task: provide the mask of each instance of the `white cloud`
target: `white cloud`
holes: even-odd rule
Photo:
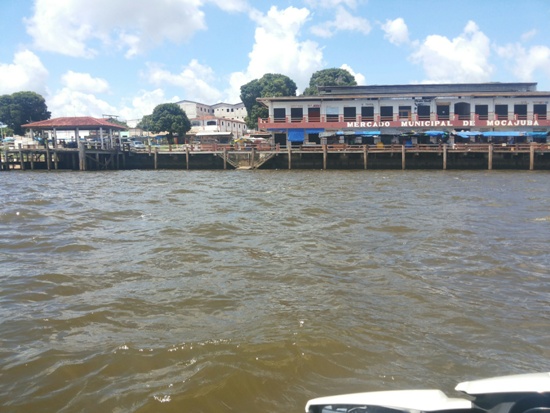
[[[167,99],[163,90],[159,88],[156,89],[151,91],[140,91],[139,94],[132,98],[130,104],[123,107],[116,112],[122,117],[120,118],[127,120],[140,120],[145,114],[151,114],[156,106],[163,103],[172,102],[176,102],[181,100],[177,95]]]
[[[232,12],[243,12],[249,10],[248,0],[207,0],[214,4],[221,9],[225,11]]]
[[[52,118],[68,116],[87,116],[100,117],[104,114],[116,114],[117,109],[107,102],[98,98],[94,95],[90,93],[85,93],[65,87],[60,90],[53,95],[49,97],[47,102],[48,108],[52,114]]]
[[[512,63],[512,71],[517,78],[521,81],[534,81],[535,73],[540,71],[546,76],[550,77],[550,48],[547,46],[538,45],[527,48],[518,43],[514,43],[501,47],[497,47],[497,54]]]
[[[325,38],[332,37],[336,32],[343,31],[355,31],[366,35],[370,33],[371,29],[371,24],[367,19],[360,17],[354,15],[342,7],[337,7],[335,16],[333,21],[326,22],[316,25],[311,28],[311,32],[316,35]]]
[[[123,50],[127,58],[131,57],[167,39],[176,43],[190,39],[196,31],[205,29],[204,14],[200,9],[203,2],[199,0],[163,0],[131,2],[124,1],[98,0],[91,1],[85,0],[36,0],[33,16],[25,21],[29,35],[34,39],[34,44],[38,49],[60,53],[76,57],[93,57],[98,54],[97,48],[101,46]],[[237,4],[234,0],[231,4]]]
[[[62,76],[62,82],[68,89],[84,93],[105,93],[109,92],[109,85],[107,81],[103,79],[99,78],[93,78],[90,74],[86,73],[80,73],[69,71]]]
[[[48,108],[52,113],[52,117],[77,116],[84,116],[101,117],[105,114],[118,116],[122,120],[137,120],[141,119],[143,115],[152,113],[155,106],[162,103],[171,102],[176,102],[182,100],[177,96],[167,98],[163,90],[159,88],[151,91],[140,91],[128,103],[122,103],[120,107],[114,106],[108,102],[99,98],[93,94],[71,89],[67,87],[64,87],[48,98]]]
[[[283,74],[295,81],[299,89],[303,90],[308,84],[312,73],[323,67],[323,57],[322,50],[317,43],[309,40],[303,41],[299,40],[300,31],[309,18],[309,9],[291,7],[281,10],[274,6],[264,15],[254,10],[250,15],[257,24],[254,38],[255,42],[249,56],[249,64],[245,72],[232,73],[229,81],[230,87],[227,93],[233,100],[238,99],[240,92],[240,86],[253,79],[261,78],[265,73],[278,73]]]
[[[222,98],[222,93],[212,85],[216,79],[214,72],[210,67],[200,64],[197,60],[193,59],[180,73],[174,74],[164,69],[158,65],[150,64],[146,78],[153,84],[158,86],[163,85],[175,86],[182,89],[185,99],[189,100],[193,100],[205,103],[214,103],[219,102]]]
[[[489,64],[490,48],[490,42],[488,38],[473,21],[469,21],[460,36],[451,40],[446,37],[438,35],[429,35],[411,56],[412,61],[422,65],[427,77],[426,82],[442,83],[449,82],[483,82],[490,81],[494,68]]]
[[[385,33],[384,37],[389,40],[391,44],[399,45],[409,43],[409,35],[408,28],[403,18],[397,18],[393,20],[386,20],[386,22],[380,26]]]
[[[366,83],[366,81],[365,76],[360,73],[356,73],[349,65],[345,64],[343,64],[340,68],[346,70],[355,77],[355,79],[358,85],[365,85]]]
[[[25,50],[15,53],[13,63],[9,64],[4,64],[0,63],[0,94],[9,94],[21,91],[32,91],[43,95],[47,92],[46,83],[49,75],[48,71],[44,66],[38,56],[28,50]]]
[[[537,34],[537,30],[535,29],[533,29],[527,32],[522,34],[521,39],[521,40],[525,42],[533,38]]]

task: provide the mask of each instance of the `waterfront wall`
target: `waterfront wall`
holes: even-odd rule
[[[374,169],[401,169],[405,170],[418,169],[436,170],[447,169],[469,169],[550,170],[550,144],[533,144],[513,147],[486,145],[465,145],[458,147],[420,145],[413,147],[394,145],[390,147],[380,147],[333,145],[322,145],[318,147],[276,148],[268,150],[251,150],[239,151],[213,148],[207,151],[190,151],[187,147],[183,150],[165,151],[154,150],[137,151],[69,149],[31,149],[5,150],[1,152],[0,170],[117,170],[141,169],[146,170],[167,169],[220,170],[245,169],[270,169],[274,170],[293,169]]]

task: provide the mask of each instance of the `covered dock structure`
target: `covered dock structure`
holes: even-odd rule
[[[88,164],[95,164],[93,169],[118,169],[119,155],[121,151],[121,144],[117,133],[127,128],[111,122],[106,119],[85,116],[81,117],[63,117],[28,123],[21,126],[29,131],[30,136],[37,137],[45,143],[44,148],[26,147],[13,148],[18,151],[18,162],[21,169],[33,169],[39,165],[46,165],[48,169],[61,167],[63,169],[75,169],[84,170],[88,169]],[[69,142],[65,139],[59,140],[57,135],[59,131],[72,132]],[[53,144],[50,148],[49,140]]]

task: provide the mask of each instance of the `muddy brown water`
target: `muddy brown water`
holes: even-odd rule
[[[550,370],[550,185],[548,172],[440,171],[216,171],[24,172],[0,172],[0,411],[5,412],[302,412],[308,399],[337,393],[414,388],[440,388],[451,396],[456,382],[498,375]]]

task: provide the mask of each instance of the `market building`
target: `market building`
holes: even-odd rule
[[[318,96],[263,97],[257,99],[268,108],[269,118],[258,120],[258,128],[271,133],[275,143],[281,144],[304,145],[337,143],[358,144],[428,144],[464,142],[509,143],[547,142],[550,125],[548,107],[550,91],[537,91],[537,83],[495,83],[342,86],[320,87]]]

